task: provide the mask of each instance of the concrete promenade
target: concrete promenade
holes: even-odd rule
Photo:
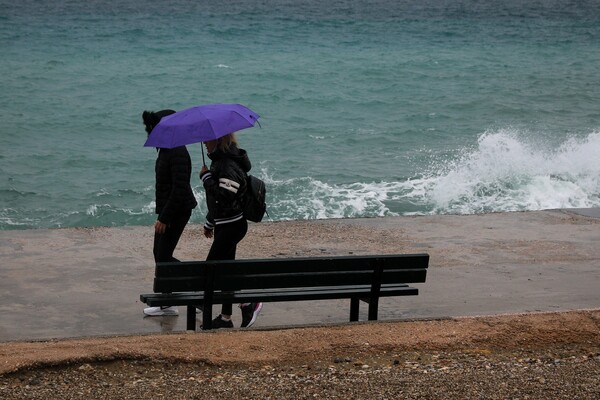
[[[457,216],[414,216],[361,219],[271,222],[251,225],[247,236],[238,249],[238,258],[292,257],[360,254],[429,253],[431,257],[427,283],[419,284],[420,296],[383,299],[380,305],[380,320],[391,320],[600,308],[600,209],[578,209]],[[139,227],[0,231],[0,341],[136,334],[185,330],[185,309],[181,309],[181,316],[144,318],[138,294],[152,292],[153,265],[152,254],[152,227]],[[266,304],[255,327],[263,328],[348,322],[349,301],[321,301]],[[194,225],[187,228],[175,256],[183,260],[204,259],[211,243],[201,235],[201,227]],[[366,319],[366,306],[362,305],[361,319]],[[235,323],[238,327],[241,317],[235,314]]]

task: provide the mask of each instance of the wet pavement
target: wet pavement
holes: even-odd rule
[[[422,216],[262,223],[251,226],[252,238],[239,250],[238,258],[297,256],[428,252],[431,256],[427,283],[414,285],[420,289],[419,296],[385,298],[380,301],[379,319],[388,320],[600,308],[600,209],[578,209],[460,216]],[[185,308],[179,317],[143,317],[139,294],[151,292],[153,271],[150,227],[0,231],[0,341],[136,334],[185,330]],[[261,328],[344,323],[348,320],[349,300],[266,304],[255,326]],[[182,238],[183,259],[202,259],[209,244]],[[366,304],[361,306],[361,320],[366,319]],[[324,232],[315,244],[314,232]],[[295,252],[285,251],[288,241]],[[234,315],[238,327],[241,317]]]

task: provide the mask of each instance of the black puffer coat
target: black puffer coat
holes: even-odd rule
[[[208,210],[206,227],[210,229],[217,225],[236,221],[243,218],[242,213],[241,199],[246,191],[246,177],[251,168],[251,163],[245,150],[233,147],[226,153],[218,149],[207,156],[212,160],[210,170],[201,175],[206,194]]]
[[[160,148],[155,166],[156,180],[155,192],[156,194],[156,213],[159,214],[158,220],[168,225],[171,221],[174,215],[179,213],[188,212],[197,206],[197,202],[191,189],[190,180],[192,168],[191,158],[185,146],[182,146],[171,149]]]

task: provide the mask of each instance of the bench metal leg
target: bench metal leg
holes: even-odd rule
[[[359,319],[359,306],[360,300],[357,298],[351,298],[350,303],[350,321],[358,321]]]
[[[196,307],[192,305],[188,305],[187,308],[187,330],[195,331],[196,329]]]
[[[368,319],[371,320],[377,320],[378,318],[378,307],[379,299],[380,298],[376,297],[374,298],[370,298],[369,302],[369,306]]]
[[[210,330],[212,327],[212,304],[210,304],[204,303],[203,307],[202,330]]]

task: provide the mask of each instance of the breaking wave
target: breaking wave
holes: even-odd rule
[[[506,211],[518,211],[563,208],[600,207],[600,132],[593,133],[583,138],[570,138],[554,149],[534,140],[528,141],[518,132],[511,130],[484,133],[479,139],[476,147],[471,150],[464,150],[458,158],[451,162],[433,166],[431,173],[415,184],[415,190],[423,193],[424,201],[431,205],[433,213],[456,213],[465,214]]]
[[[300,178],[278,181],[263,174],[272,191],[269,205],[270,215],[274,220],[364,217],[423,214],[469,214],[566,208],[581,208],[600,207],[600,131],[581,138],[573,137],[553,148],[541,141],[527,139],[527,135],[511,129],[483,133],[472,148],[461,149],[453,156],[431,161],[428,170],[421,176],[401,181],[341,184],[330,184],[311,178]]]

